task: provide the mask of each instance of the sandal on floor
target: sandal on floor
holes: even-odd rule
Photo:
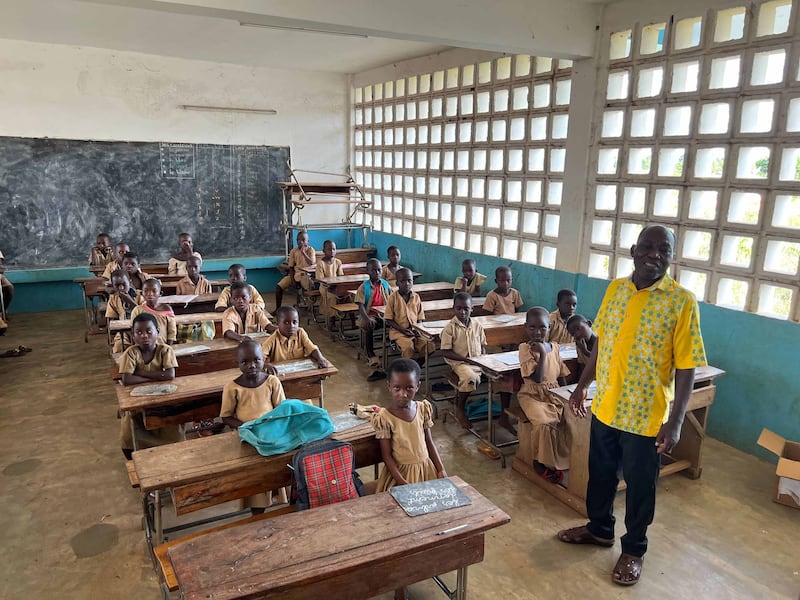
[[[368,366],[369,366],[376,369],[380,367],[380,362],[376,355],[371,357],[368,357]]]
[[[381,370],[376,370],[366,377],[367,382],[372,382],[381,380],[386,379],[386,373]]]
[[[640,578],[643,565],[643,557],[637,557],[626,553],[622,553],[617,562],[612,572],[612,579],[614,583],[625,586],[630,586],[636,584]]]
[[[501,456],[500,452],[488,444],[484,442],[478,442],[476,445],[477,450],[486,456],[494,460],[500,460]]]
[[[16,357],[23,356],[24,353],[17,348],[12,349],[7,351],[0,354],[0,358],[12,357]]]
[[[603,547],[612,547],[614,544],[614,538],[601,538],[594,535],[588,530],[587,526],[581,526],[559,531],[557,534],[558,539],[563,542],[573,544],[584,544],[595,545]]]
[[[32,349],[27,347],[23,345],[19,345],[16,349],[17,350],[21,353],[28,353],[32,351]]]

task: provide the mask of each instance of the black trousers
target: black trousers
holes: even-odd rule
[[[655,510],[656,485],[660,466],[660,458],[655,445],[655,438],[628,433],[605,425],[592,415],[590,435],[589,466],[589,478],[586,503],[589,521],[588,528],[593,535],[603,538],[613,538],[615,521],[613,510],[618,481],[618,470],[620,465],[627,485],[625,523],[627,532],[621,539],[622,552],[641,558],[647,550],[647,528],[652,522]]]

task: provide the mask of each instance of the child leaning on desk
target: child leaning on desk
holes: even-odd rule
[[[144,383],[153,383],[173,380],[178,363],[172,347],[160,342],[156,317],[148,313],[142,313],[133,318],[132,329],[133,345],[124,351],[118,360],[119,370],[122,384],[127,386]],[[184,440],[183,428],[179,426],[169,426],[154,430],[146,431],[141,413],[122,412],[120,439],[123,454],[130,461],[134,446],[132,428],[136,430],[136,436],[139,446],[144,448]]]
[[[577,295],[572,289],[561,289],[557,295],[557,309],[549,314],[550,328],[548,336],[548,341],[560,343],[571,343],[574,341],[567,329],[567,322],[571,316],[575,314],[577,305]]]
[[[591,329],[592,321],[579,314],[575,314],[567,320],[567,329],[570,335],[575,339],[577,354],[577,359],[579,371],[578,376],[581,373],[599,337]]]
[[[475,259],[468,258],[462,261],[462,277],[457,277],[454,283],[454,293],[462,292],[466,292],[475,297],[481,296],[481,287],[486,279],[485,275],[478,273]]]
[[[554,483],[560,483],[563,478],[563,471],[569,468],[569,445],[563,412],[564,408],[561,402],[550,394],[549,390],[559,386],[559,379],[569,375],[569,370],[560,358],[558,342],[546,342],[549,330],[549,315],[544,307],[533,307],[526,313],[526,327],[530,340],[519,345],[520,372],[524,381],[517,395],[520,406],[531,425],[531,444],[533,451],[533,468],[540,476]]]
[[[186,261],[192,256],[202,259],[201,254],[193,250],[193,241],[191,235],[187,233],[180,233],[178,238],[179,246],[179,251],[168,260],[168,274],[173,275],[186,275]]]
[[[299,317],[297,311],[293,306],[280,306],[276,312],[277,328],[261,345],[265,361],[265,371],[277,376],[277,369],[273,363],[309,358],[315,362],[319,368],[331,367],[331,363],[323,356],[318,347],[312,342],[304,329],[299,326]]]
[[[222,322],[223,337],[240,342],[248,338],[246,334],[257,333],[264,331],[271,333],[277,329],[271,322],[271,315],[256,305],[251,304],[249,286],[243,282],[236,282],[231,285],[231,300],[233,305],[223,313]]]
[[[392,362],[388,369],[388,386],[392,401],[390,408],[371,407],[375,411],[369,418],[379,441],[384,464],[378,477],[376,492],[383,492],[392,487],[447,477],[445,470],[431,434],[433,423],[433,410],[429,400],[418,401],[414,399],[420,385],[421,370],[418,364],[413,360],[401,358]]]
[[[241,372],[240,376],[226,384],[223,389],[220,416],[223,422],[233,429],[237,429],[244,423],[258,418],[270,412],[285,399],[285,394],[281,383],[277,376],[264,372],[264,360],[261,345],[255,341],[246,338],[237,348],[237,358]],[[260,514],[273,503],[271,490],[242,499],[242,508],[250,508],[252,514]],[[279,490],[279,503],[287,503],[285,488]]]
[[[106,307],[105,316],[107,320],[118,320],[129,319],[134,308],[144,302],[142,295],[131,286],[127,273],[121,270],[116,270],[111,275],[111,284],[114,291],[110,296]],[[115,336],[113,343],[112,352],[117,353],[122,351],[124,347],[130,346],[130,334],[126,332],[118,332]]]
[[[186,271],[186,275],[176,283],[176,295],[204,295],[212,293],[211,285],[207,278],[200,273],[202,265],[202,259],[196,256],[190,256],[186,261],[185,267]]]

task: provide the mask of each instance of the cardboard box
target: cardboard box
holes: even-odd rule
[[[789,441],[777,434],[767,429],[763,429],[757,443],[761,446],[777,455],[779,459],[776,470],[776,484],[774,502],[788,506],[800,509],[800,442]]]

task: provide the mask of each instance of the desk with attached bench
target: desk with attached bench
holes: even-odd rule
[[[469,505],[412,517],[408,516],[390,494],[386,492],[234,527],[175,545],[169,549],[168,555],[176,574],[182,598],[189,600],[212,598],[240,599],[249,598],[324,598],[328,600],[362,600],[449,572],[457,571],[457,588],[450,598],[466,600],[467,566],[483,561],[485,532],[510,522],[510,517],[458,477],[451,477],[451,481],[471,500]]]
[[[568,471],[566,486],[547,481],[534,471],[530,443],[530,428],[520,410],[519,435],[520,443],[512,465],[513,469],[582,515],[586,516],[585,500],[588,481],[588,461],[591,415],[591,399],[586,401],[587,415],[582,419],[575,416],[569,406],[569,396],[575,388],[574,384],[550,390],[564,405],[564,415],[570,440],[570,467]],[[695,369],[695,386],[690,398],[681,432],[681,439],[670,454],[662,456],[661,477],[685,470],[691,479],[699,478],[702,471],[702,449],[706,431],[709,410],[714,401],[716,387],[713,382],[726,372],[714,367],[708,366]],[[594,394],[594,385],[590,390],[590,399]],[[624,489],[624,482],[620,482],[620,489]]]

